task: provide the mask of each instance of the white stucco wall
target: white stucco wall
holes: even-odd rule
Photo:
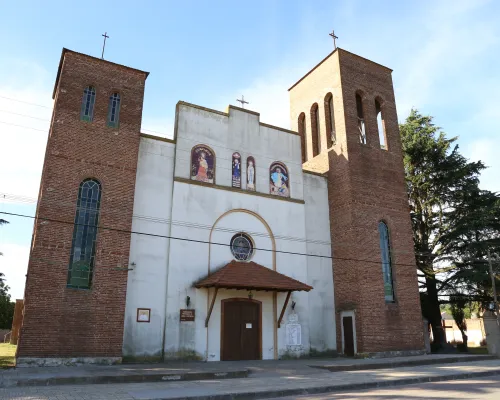
[[[336,350],[336,338],[333,273],[331,255],[329,206],[328,201],[328,183],[327,178],[307,173],[304,173],[305,217],[307,244],[307,254],[325,256],[321,257],[308,256],[307,260],[308,278],[308,283],[315,288],[309,294],[309,310],[311,330],[310,340],[311,351],[321,353]]]
[[[219,290],[207,330],[205,320],[214,290],[194,289],[193,284],[231,261],[233,257],[228,246],[233,235],[241,231],[250,235],[256,248],[252,261],[313,286],[312,292],[293,292],[291,300],[296,302],[295,310],[302,328],[302,347],[292,349],[286,345],[285,324],[291,311],[290,302],[280,329],[276,323],[286,297],[286,293],[253,292],[253,299],[262,302],[262,357],[266,359],[307,354],[335,349],[335,330],[331,258],[306,257],[304,253],[331,256],[326,178],[302,173],[299,136],[260,124],[258,115],[231,108],[228,115],[181,103],[178,109],[175,144],[142,138],[141,142],[134,207],[133,230],[171,235],[171,240],[137,235],[132,236],[130,262],[136,262],[135,270],[129,272],[124,339],[124,355],[157,356],[162,354],[162,343],[165,358],[192,358],[219,360],[221,352],[221,301],[227,298],[248,297],[248,290]],[[184,181],[190,178],[190,157],[192,147],[199,144],[209,145],[216,154],[216,186],[224,186],[228,189]],[[231,190],[231,155],[238,151],[242,157],[242,177],[246,177],[246,157],[252,155],[256,162],[256,190],[263,195]],[[269,165],[275,161],[284,162],[289,170],[291,201],[269,196]],[[186,308],[187,295],[196,316],[194,322],[179,322],[180,310]],[[136,323],[137,307],[151,308],[151,323]],[[245,190],[245,178],[241,186]]]
[[[130,264],[135,263],[134,269],[128,273],[124,334],[123,352],[124,356],[161,356],[164,326],[166,287],[168,265],[169,239],[142,235],[132,234],[131,238],[130,259]],[[151,233],[166,236],[170,235],[170,228],[175,148],[174,144],[147,138],[141,138],[138,161],[134,202],[132,231],[136,232]],[[137,323],[137,308],[151,308],[151,323]]]
[[[254,156],[256,165],[256,191],[269,194],[269,168],[272,162],[281,161],[287,166],[290,177],[290,189],[291,197],[297,199],[303,199],[303,189],[300,141],[300,136],[258,124],[260,116],[229,107],[229,116],[230,117],[182,104],[179,107],[178,117],[176,171],[175,176],[190,179],[191,150],[195,145],[204,144],[212,148],[216,156],[216,167],[215,184],[224,186],[231,187],[231,173],[232,153],[237,152],[241,153],[242,167],[242,188],[246,188],[246,161],[248,156]]]

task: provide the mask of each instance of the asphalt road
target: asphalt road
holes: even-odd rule
[[[280,398],[279,400],[289,399],[312,400],[350,400],[354,399],[367,400],[442,400],[446,399],[489,400],[500,400],[500,376],[493,376],[495,377],[470,380],[459,380],[400,386],[384,389],[375,389],[363,391],[316,395],[310,395]]]

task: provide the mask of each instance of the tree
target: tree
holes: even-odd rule
[[[0,272],[0,329],[10,329],[12,326],[12,322],[14,311],[15,303],[10,301],[10,294],[8,294],[9,286],[6,285],[5,280],[4,274]]]
[[[404,163],[412,224],[417,267],[419,271],[420,288],[425,291],[422,307],[432,327],[434,342],[438,348],[446,343],[445,333],[442,328],[440,308],[440,293],[453,288],[453,283],[459,276],[451,277],[458,268],[457,262],[464,253],[460,243],[472,233],[470,214],[477,209],[475,202],[483,199],[478,186],[480,173],[485,167],[482,162],[470,162],[461,155],[455,142],[457,138],[448,138],[432,121],[432,117],[422,115],[414,108],[404,123],[400,125],[400,129],[404,154]],[[475,197],[469,194],[474,193]]]
[[[468,301],[466,296],[458,292],[450,296],[450,304],[451,314],[460,331],[462,336],[463,348],[465,350],[467,350],[467,345],[468,337],[466,333],[467,328],[466,319],[466,309]]]

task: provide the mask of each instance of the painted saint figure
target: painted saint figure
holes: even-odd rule
[[[241,188],[241,165],[240,161],[241,157],[239,153],[234,153],[232,157],[232,187]]]
[[[254,158],[250,156],[250,157],[247,158],[247,190],[255,191],[255,162]]]
[[[214,169],[215,159],[213,151],[207,146],[201,145],[193,147],[191,157],[191,179],[196,180],[202,182],[210,183],[214,183]]]
[[[200,156],[198,160],[198,169],[196,177],[197,180],[205,182],[208,182],[208,178],[207,174],[208,168],[208,164],[206,160],[206,156],[205,152],[201,152]]]
[[[276,195],[284,197],[290,197],[289,188],[289,183],[288,172],[285,165],[279,162],[276,162],[271,165],[270,172],[270,194]]]

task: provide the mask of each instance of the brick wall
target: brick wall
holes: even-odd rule
[[[402,159],[402,154],[391,74],[391,70],[338,48],[290,90],[292,126],[297,115],[307,107],[323,98],[328,91],[333,94],[337,143],[304,165],[305,169],[327,169],[329,177],[329,195],[337,328],[337,346],[342,350],[340,311],[355,310],[357,345],[358,352],[378,352],[423,349],[422,319],[419,298],[412,235]],[[395,294],[396,302],[385,303],[378,226],[380,220],[386,221],[390,233]],[[375,109],[375,98],[381,99],[388,146],[388,151],[380,148]],[[355,96],[357,92],[362,94],[367,144],[359,143]],[[320,106],[320,118],[326,126],[320,132],[325,132],[327,122],[324,113]]]
[[[128,266],[130,234],[100,228],[97,235],[96,255],[92,287],[88,290],[68,288],[67,281],[77,196],[80,182],[86,178],[97,178],[101,183],[102,189],[99,225],[127,231],[131,229],[132,212],[145,80],[147,73],[70,51],[63,51],[55,92],[55,103],[43,170],[37,212],[33,238],[26,284],[24,321],[21,330],[17,357],[121,357],[122,347],[127,271],[115,268]],[[84,88],[90,84],[97,89],[93,123],[80,121],[80,110]],[[121,94],[120,128],[106,127],[109,95],[117,91]],[[62,221],[67,223],[48,221],[43,219]]]

